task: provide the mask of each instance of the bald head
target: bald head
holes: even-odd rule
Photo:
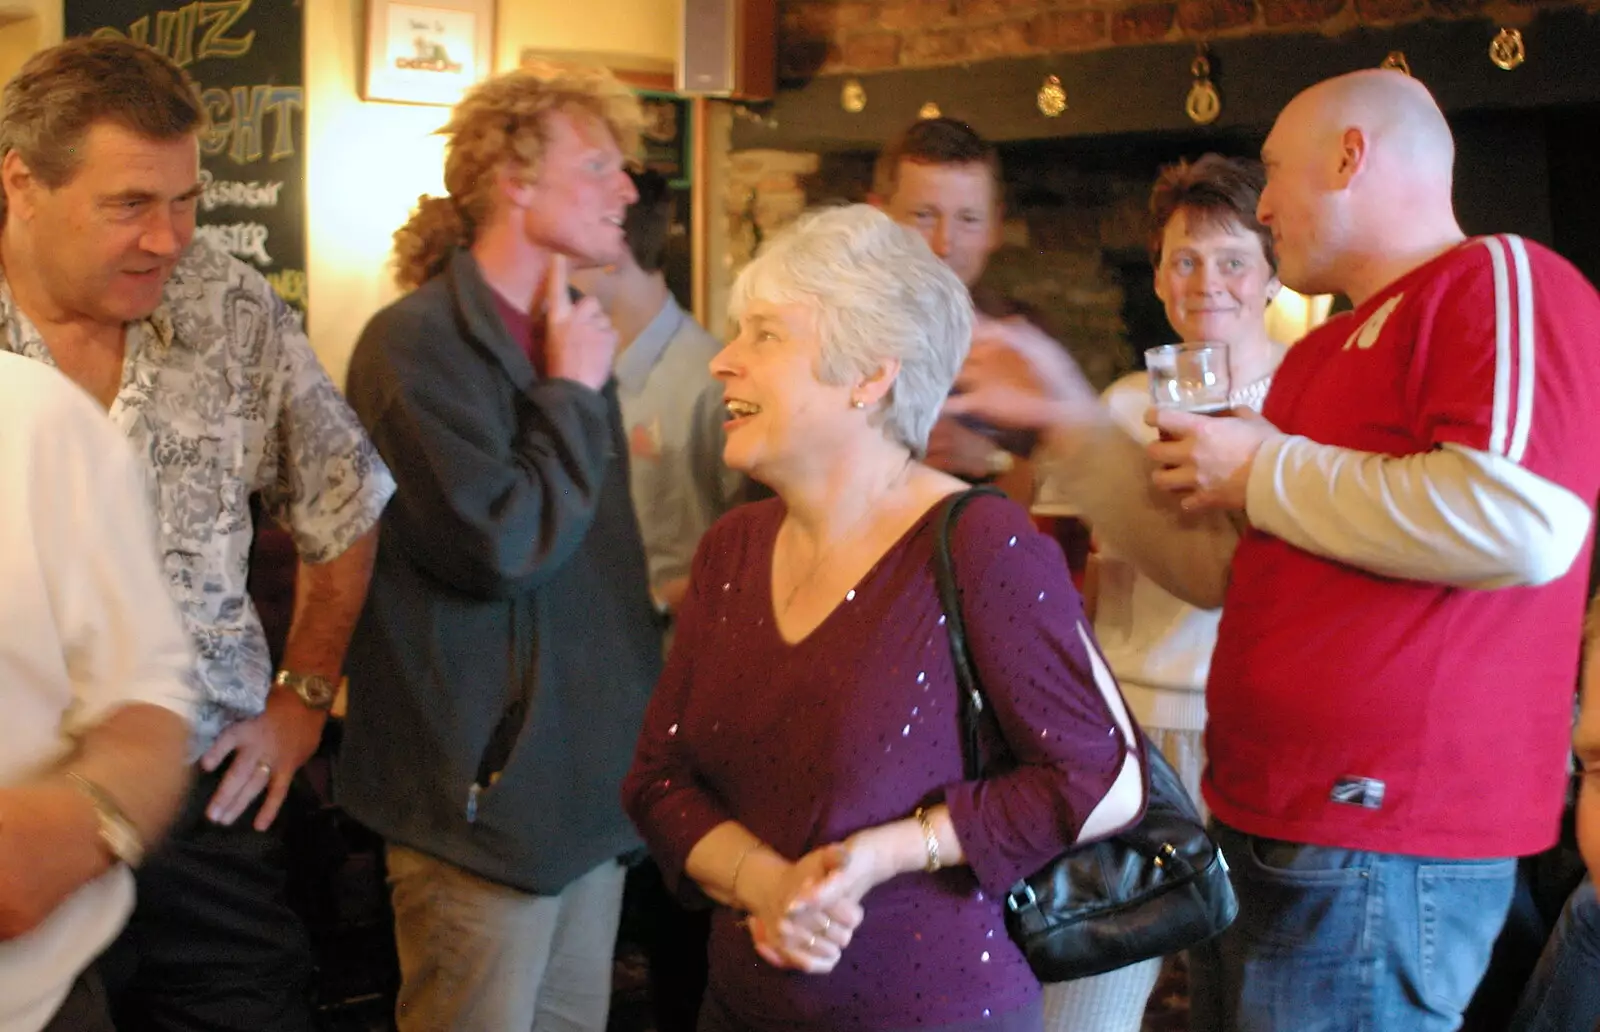
[[[1355,294],[1358,269],[1384,265],[1388,256],[1412,252],[1434,239],[1458,233],[1451,204],[1454,145],[1447,121],[1423,83],[1397,71],[1373,69],[1343,75],[1312,86],[1295,97],[1280,115],[1262,151],[1269,178],[1258,213],[1279,244],[1283,283],[1303,292]]]
[[[1426,87],[1413,77],[1394,70],[1372,69],[1349,73],[1312,86],[1295,98],[1280,116],[1280,122],[1292,117],[1304,119],[1319,131],[1337,140],[1352,129],[1363,132],[1372,159],[1381,162],[1384,172],[1449,182],[1453,169],[1454,145],[1449,125]]]

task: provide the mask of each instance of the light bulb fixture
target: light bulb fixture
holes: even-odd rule
[[[1398,71],[1408,76],[1412,75],[1406,56],[1402,50],[1394,50],[1387,55],[1379,67],[1386,69]]]
[[[852,78],[845,82],[841,91],[841,106],[848,113],[857,114],[864,110],[867,103],[867,96],[864,88],[859,80]]]
[[[1039,110],[1044,116],[1052,118],[1059,117],[1068,107],[1067,95],[1058,77],[1052,74],[1046,77],[1037,94],[1036,101]]]
[[[1194,80],[1185,102],[1185,112],[1194,123],[1201,125],[1209,125],[1219,117],[1221,110],[1221,98],[1210,78],[1210,62],[1202,45],[1191,64],[1191,70]]]
[[[1520,30],[1508,27],[1502,27],[1490,43],[1489,56],[1492,63],[1502,70],[1511,71],[1522,65],[1526,59],[1526,48]]]

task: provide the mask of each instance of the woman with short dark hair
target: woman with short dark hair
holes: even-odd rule
[[[1254,215],[1265,176],[1259,162],[1208,154],[1193,162],[1180,162],[1162,169],[1151,193],[1149,241],[1155,289],[1175,333],[1183,343],[1221,342],[1228,346],[1232,404],[1259,410],[1284,349],[1268,336],[1264,311],[1279,289],[1271,233]],[[1204,765],[1205,686],[1220,615],[1182,602],[1102,543],[1093,557],[1087,585],[1098,638],[1140,724],[1167,757],[1204,815],[1200,786]],[[1136,1032],[1162,964],[1158,958],[1092,978],[1046,987],[1046,1029],[1055,1032]],[[1151,402],[1147,375],[1139,371],[1116,382],[1102,395],[1115,420],[1140,441],[1154,440],[1156,434],[1142,419]],[[1053,500],[1049,482],[1041,485],[1040,502]]]

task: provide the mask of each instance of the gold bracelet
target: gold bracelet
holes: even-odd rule
[[[922,830],[927,859],[924,870],[929,873],[934,873],[941,869],[938,838],[932,823],[930,810],[920,806],[915,809],[914,816]]]
[[[742,867],[747,857],[763,845],[760,840],[756,840],[742,851],[736,859],[732,869],[732,876],[730,882],[730,897],[736,906],[738,904],[737,887],[737,881]]]

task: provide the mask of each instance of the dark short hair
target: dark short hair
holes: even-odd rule
[[[655,272],[661,269],[673,218],[673,197],[670,185],[666,178],[654,170],[629,171],[639,198],[629,207],[624,220],[624,234],[631,253],[641,269],[647,272]]]
[[[1266,180],[1262,164],[1254,159],[1225,157],[1215,153],[1207,153],[1192,163],[1184,161],[1164,167],[1158,175],[1151,194],[1148,244],[1152,266],[1160,268],[1165,229],[1175,214],[1182,210],[1194,225],[1204,227],[1242,228],[1257,235],[1270,268],[1276,271],[1277,263],[1271,232],[1257,220],[1256,209]]]
[[[94,124],[107,121],[148,139],[167,142],[201,130],[208,122],[192,81],[174,62],[144,44],[113,37],[77,37],[33,55],[5,86],[0,103],[0,159],[15,150],[35,177],[49,188],[60,188],[74,176],[81,164],[83,139]],[[5,214],[5,199],[0,191],[0,222]]]
[[[964,123],[950,118],[941,117],[918,120],[883,148],[875,165],[872,191],[884,202],[890,201],[896,189],[902,161],[939,165],[983,164],[989,171],[994,183],[996,201],[1000,199],[1003,182],[998,150]]]

